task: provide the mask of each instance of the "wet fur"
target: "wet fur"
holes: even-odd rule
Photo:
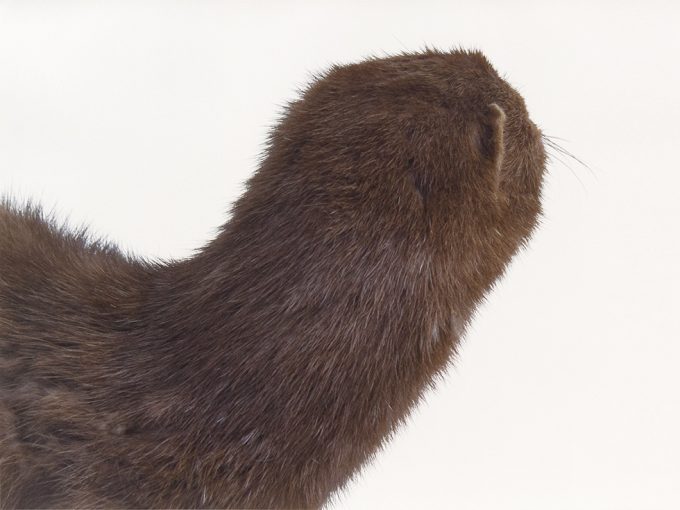
[[[450,360],[474,309],[536,226],[545,158],[540,133],[529,119],[522,98],[500,77],[480,53],[426,51],[331,68],[294,101],[270,136],[266,156],[216,238],[191,259],[165,263],[140,261],[48,221],[36,207],[0,206],[0,507],[319,507],[375,454]]]

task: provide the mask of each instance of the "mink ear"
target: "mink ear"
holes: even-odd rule
[[[504,112],[500,106],[495,103],[491,103],[482,115],[480,120],[479,139],[479,147],[482,157],[489,162],[496,171],[497,176],[500,171],[503,160],[504,150],[504,129],[506,117]]]

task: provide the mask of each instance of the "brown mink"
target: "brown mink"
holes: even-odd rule
[[[428,51],[333,67],[288,106],[280,123],[270,134],[265,157],[216,238],[190,259],[162,263],[133,259],[111,246],[58,226],[35,207],[0,206],[0,507],[319,507],[377,452],[450,360],[474,309],[533,231],[538,218],[545,156],[541,133],[529,117],[522,97],[508,85],[478,51]]]

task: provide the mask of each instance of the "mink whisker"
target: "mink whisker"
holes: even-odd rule
[[[553,162],[551,161],[556,161],[560,163],[569,170],[579,183],[584,190],[587,189],[585,185],[578,175],[571,166],[566,163],[563,159],[553,152],[548,151],[548,161]]]
[[[549,135],[543,134],[542,137],[543,140],[546,145],[555,150],[566,157],[576,162],[585,168],[594,176],[593,169],[589,165],[559,144],[554,140],[559,140],[566,141],[565,139]]]

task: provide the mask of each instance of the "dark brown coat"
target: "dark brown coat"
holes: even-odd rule
[[[127,257],[114,248],[60,228],[31,207],[0,206],[0,507],[313,507],[321,505],[376,453],[449,361],[474,310],[536,225],[545,157],[540,132],[530,120],[521,97],[495,71],[480,53],[427,51],[332,68],[291,104],[270,137],[264,160],[217,237],[191,259],[157,264]]]

